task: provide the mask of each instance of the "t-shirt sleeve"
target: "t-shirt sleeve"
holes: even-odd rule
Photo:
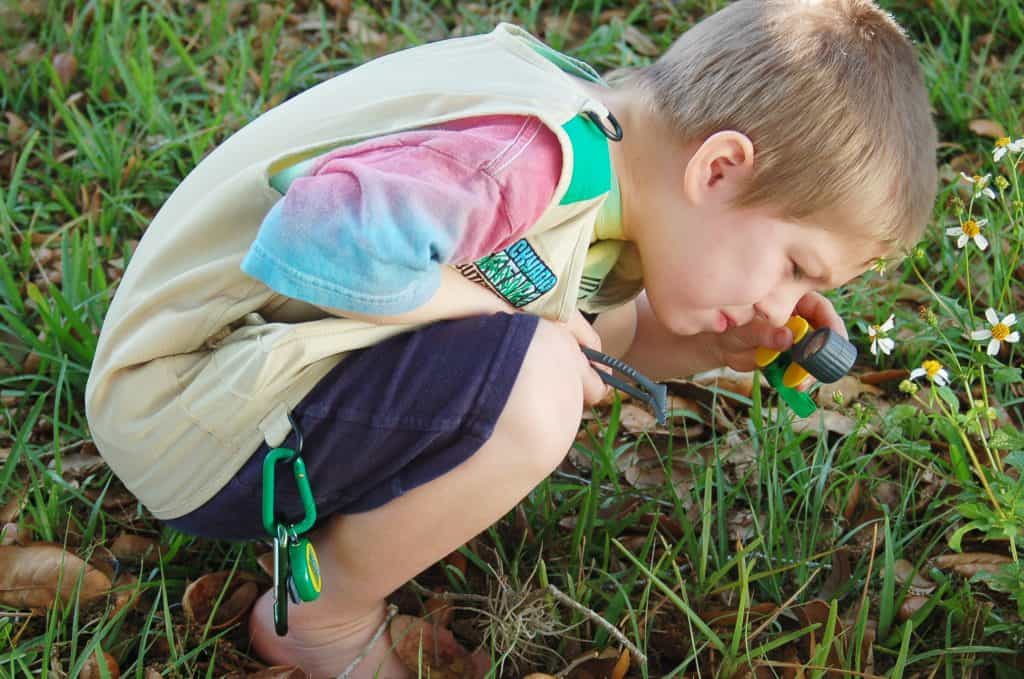
[[[500,250],[518,239],[539,218],[551,200],[561,172],[561,148],[555,135],[536,118],[521,116],[490,116],[456,121],[440,127],[385,136],[327,154],[312,165],[309,175],[296,178],[262,221],[257,237],[242,262],[242,269],[277,292],[318,305],[367,314],[389,315],[408,311],[424,304],[439,287],[441,265],[466,263]]]

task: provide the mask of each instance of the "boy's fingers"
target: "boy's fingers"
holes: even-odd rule
[[[814,328],[830,327],[843,337],[848,339],[848,334],[844,322],[835,310],[833,303],[819,293],[813,292],[803,296],[796,305],[795,312],[807,319]]]
[[[606,394],[609,387],[605,384],[596,371],[596,369],[604,366],[598,366],[591,363],[581,351],[579,355],[582,362],[581,371],[581,379],[583,391],[583,400],[585,406],[590,406],[600,401]]]
[[[577,342],[581,345],[599,351],[601,350],[601,341],[600,337],[596,331],[578,309],[564,324],[576,338]]]

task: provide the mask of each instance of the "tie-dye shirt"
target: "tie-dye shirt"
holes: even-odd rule
[[[290,182],[283,198],[267,214],[241,268],[279,293],[314,304],[366,314],[389,315],[413,310],[428,301],[440,284],[440,266],[466,264],[509,246],[524,235],[549,206],[561,172],[561,145],[553,133],[534,116],[497,115],[462,119],[432,128],[387,135],[333,151],[312,161],[307,171]]]

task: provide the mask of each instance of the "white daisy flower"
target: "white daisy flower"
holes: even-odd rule
[[[993,155],[993,160],[997,162],[1003,158],[1007,152],[1019,153],[1024,150],[1024,138],[1017,139],[1012,141],[1009,137],[1001,137],[996,140]]]
[[[983,176],[976,175],[970,176],[963,172],[960,172],[962,179],[968,183],[974,185],[974,198],[983,195],[991,199],[996,199],[996,194],[988,185],[991,178],[991,174],[987,174]]]
[[[887,333],[891,331],[894,327],[894,315],[890,315],[888,319],[881,325],[870,325],[868,328],[868,334],[871,340],[870,351],[873,355],[877,356],[879,351],[886,355],[890,355],[895,345],[894,340],[888,337]]]
[[[980,219],[978,220],[970,219],[962,222],[960,226],[947,228],[946,234],[952,236],[958,236],[957,245],[958,249],[962,249],[966,245],[969,240],[973,240],[980,250],[985,250],[988,246],[989,242],[980,232],[981,227],[987,225],[988,219]]]
[[[987,308],[985,316],[991,327],[973,331],[970,335],[972,340],[979,341],[990,339],[987,349],[987,353],[992,356],[997,356],[1002,342],[1015,343],[1019,341],[1021,335],[1016,331],[1011,332],[1010,328],[1016,321],[1016,316],[1012,312],[1000,320],[997,312],[992,308]]]
[[[949,381],[949,377],[948,373],[937,360],[925,360],[920,367],[911,371],[909,378],[912,380],[925,376],[931,381],[939,386],[945,386]]]

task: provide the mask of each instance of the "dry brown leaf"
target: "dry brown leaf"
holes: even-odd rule
[[[693,375],[691,382],[706,387],[713,387],[749,398],[753,390],[754,372],[738,372],[727,367],[723,367]]]
[[[987,119],[973,119],[968,124],[968,128],[973,132],[978,135],[996,139],[1007,136],[1005,130],[1000,123]]]
[[[891,511],[896,509],[900,506],[903,490],[901,485],[894,482],[888,481],[882,481],[874,488],[874,492],[869,495],[870,500],[879,508],[884,505]]]
[[[0,546],[24,544],[22,535],[17,524],[15,523],[5,523],[0,526]]]
[[[78,63],[76,57],[70,52],[57,53],[53,58],[52,63],[53,67],[57,74],[59,79],[64,87],[68,86],[76,73],[78,69]]]
[[[7,140],[15,146],[28,130],[28,126],[22,118],[13,112],[5,112],[5,116],[7,120]]]
[[[892,369],[888,370],[877,371],[861,374],[859,378],[862,384],[869,385],[876,385],[888,382],[904,380],[909,377],[909,371],[905,369]]]
[[[917,572],[912,563],[904,559],[899,559],[894,562],[894,574],[896,581],[902,584],[910,583],[910,591],[916,595],[925,595],[930,593],[935,590],[936,586],[933,582],[922,576]]]
[[[731,540],[736,541],[746,542],[752,538],[756,533],[753,511],[746,509],[741,509],[739,510],[731,511],[728,518],[728,534]]]
[[[807,418],[793,418],[792,423],[792,430],[797,433],[808,432],[812,434],[817,434],[823,430],[843,435],[851,434],[856,429],[856,422],[851,418],[835,411],[818,409]],[[775,420],[778,416],[777,409],[770,408],[766,410],[766,417],[771,420]]]
[[[0,508],[0,523],[7,523],[15,521],[20,514],[26,495],[25,490],[17,491],[15,496]]]
[[[423,674],[436,679],[482,679],[490,668],[490,658],[481,651],[471,654],[457,642],[450,630],[435,626],[428,621],[413,616],[398,615],[390,623],[389,630],[396,654],[411,672],[416,672],[422,658]]]
[[[63,478],[70,480],[80,480],[105,468],[106,464],[103,458],[96,454],[83,451],[64,455],[61,459],[61,469]],[[56,460],[54,459],[48,465],[50,469],[56,469]]]
[[[905,621],[926,604],[928,603],[930,597],[918,595],[913,595],[905,598],[898,611],[898,616],[901,621]]]
[[[882,390],[877,387],[863,383],[856,375],[846,375],[836,382],[829,384],[823,384],[816,393],[815,399],[820,407],[834,410],[840,407],[835,401],[835,393],[841,394],[841,404],[849,404],[863,393],[881,394]]]
[[[0,603],[17,608],[45,609],[53,605],[58,594],[65,603],[70,602],[80,576],[82,580],[81,587],[78,591],[78,602],[85,602],[105,594],[111,587],[110,579],[103,573],[57,545],[40,543],[26,546],[0,546]]]
[[[633,450],[622,454],[616,459],[616,464],[629,484],[639,489],[661,487],[666,483],[666,475],[658,448],[644,441]],[[683,460],[672,457],[667,462],[671,475],[671,482],[679,498],[688,498],[694,485],[694,476],[689,464]]]
[[[995,572],[1005,564],[1013,561],[1010,557],[998,554],[975,552],[966,552],[941,555],[932,560],[939,569],[951,569],[957,573],[966,577],[971,577],[980,572]]]
[[[114,593],[113,609],[110,614],[113,618],[120,610],[126,607],[134,608],[140,598],[140,592],[138,588],[138,579],[130,573],[124,572],[120,572],[113,584],[112,589]]]
[[[622,404],[620,414],[620,423],[624,430],[630,433],[638,434],[650,431],[657,427],[657,422],[655,417],[648,409],[632,404]]]
[[[121,533],[114,541],[110,548],[114,556],[121,560],[136,564],[154,557],[160,553],[159,543],[156,539],[135,534]]]
[[[113,581],[120,570],[120,562],[108,548],[102,545],[96,545],[91,553],[88,564],[106,575],[109,580]]]
[[[837,592],[848,584],[852,573],[850,560],[850,553],[848,548],[842,547],[833,552],[831,556],[831,562],[832,568],[822,585],[823,586],[816,597],[823,600],[831,600]]]
[[[609,679],[623,656],[615,649],[607,648],[600,651],[589,651],[579,656],[568,664],[573,668],[565,675],[567,679]]]
[[[221,571],[208,574],[189,584],[184,593],[182,602],[187,619],[199,626],[205,626],[210,616],[214,604],[226,585],[231,591],[222,598],[210,629],[217,630],[230,626],[240,620],[250,609],[260,594],[260,578],[254,574],[243,572],[237,572],[229,583],[230,571]]]
[[[732,472],[729,476],[735,482],[743,481],[746,485],[757,486],[760,479],[757,461],[757,451],[749,438],[734,430],[726,433],[724,446],[719,445],[718,452],[722,460],[731,468]],[[713,455],[715,446],[709,445],[703,448]],[[706,459],[711,459],[709,455]]]
[[[273,560],[274,558],[273,549],[260,555],[256,559],[257,563],[266,575],[272,577],[274,573],[273,566]]]
[[[106,676],[110,679],[118,679],[120,676],[119,666],[113,656],[109,653],[103,652],[101,657],[99,649],[97,652],[90,656],[82,666],[80,674],[78,675],[80,679],[99,679],[105,676],[102,672],[100,664],[102,662],[106,667],[107,672]]]
[[[449,627],[454,619],[455,609],[453,605],[446,599],[437,596],[426,599],[423,603],[423,619],[428,620],[432,623],[441,627]]]

